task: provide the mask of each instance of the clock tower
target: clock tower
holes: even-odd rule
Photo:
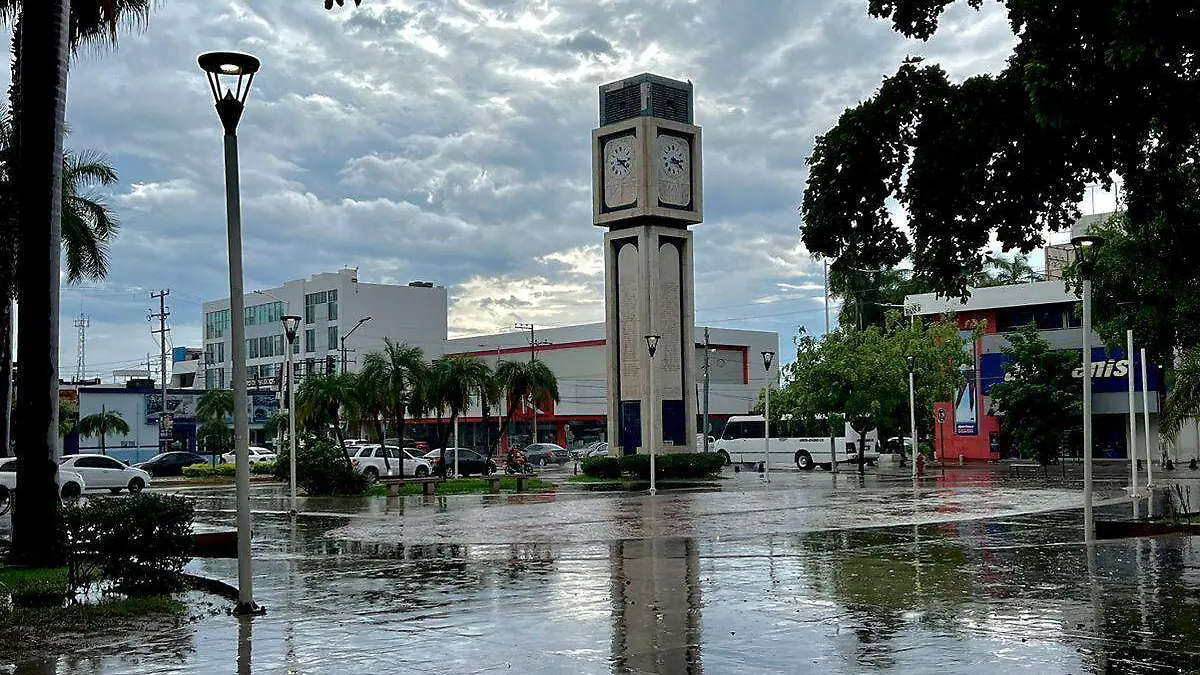
[[[657,436],[660,452],[694,451],[696,428],[693,241],[689,226],[702,222],[701,129],[693,124],[693,89],[691,84],[645,73],[599,87],[600,127],[592,132],[594,224],[608,229],[604,237],[608,405],[608,438],[614,454],[648,453],[651,440]],[[659,336],[653,358],[645,338],[649,334]]]

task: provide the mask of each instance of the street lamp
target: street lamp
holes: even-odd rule
[[[296,487],[296,470],[297,456],[295,390],[293,368],[293,346],[296,338],[301,317],[294,315],[286,315],[281,318],[287,344],[285,351],[285,374],[287,386],[288,426],[290,461],[290,513],[293,517],[297,514]]]
[[[913,479],[916,480],[917,476],[917,455],[918,449],[916,419],[915,408],[915,372],[916,358],[913,354],[906,356],[908,371],[910,407],[910,422],[912,446],[912,457],[911,455],[912,466],[911,470]],[[901,442],[901,451],[903,454],[903,445]]]
[[[1091,337],[1092,325],[1092,276],[1102,238],[1092,235],[1082,235],[1072,238],[1071,242],[1075,250],[1078,267],[1082,282],[1082,295],[1083,317],[1081,330],[1082,336],[1083,396],[1083,474],[1085,544],[1094,542],[1093,506],[1092,409]]]
[[[347,353],[345,345],[345,341],[362,325],[372,319],[371,315],[360,319],[354,327],[344,335],[340,337],[341,365],[341,372],[345,373],[347,369]]]
[[[655,334],[649,334],[644,337],[648,345],[649,358],[649,372],[648,395],[644,398],[648,399],[649,411],[649,426],[650,486],[650,493],[653,497],[656,493],[656,451],[659,435],[656,431],[657,416],[656,412],[657,404],[657,398],[654,357],[661,335]]]
[[[210,52],[198,56],[198,65],[206,73],[218,115],[224,128],[224,154],[226,186],[227,237],[230,289],[232,381],[236,468],[236,506],[239,594],[236,612],[244,614],[260,611],[253,602],[251,556],[251,523],[249,499],[248,414],[242,256],[237,129],[255,74],[260,69],[260,62],[255,56],[233,52]]]
[[[764,398],[765,396],[764,409],[764,480],[769,483],[770,437],[769,429],[770,415],[771,367],[775,356],[775,351],[761,351],[765,372],[764,381],[765,387]]]

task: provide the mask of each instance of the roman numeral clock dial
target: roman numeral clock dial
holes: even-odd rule
[[[690,144],[687,139],[674,135],[660,134],[657,139],[658,200],[662,205],[685,208],[692,202],[691,186],[692,177]]]

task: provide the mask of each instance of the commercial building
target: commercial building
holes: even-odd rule
[[[969,299],[940,298],[933,294],[910,295],[905,299],[906,311],[928,320],[952,313],[963,336],[970,338],[978,325],[984,326],[980,339],[967,339],[970,367],[965,386],[955,393],[955,400],[935,404],[934,444],[940,457],[953,461],[992,461],[1016,455],[1001,419],[991,414],[991,387],[1004,379],[1007,357],[1001,353],[1008,344],[1005,334],[1032,323],[1053,349],[1071,351],[1082,365],[1082,328],[1078,308],[1080,300],[1059,280],[972,289]],[[1094,456],[1101,458],[1128,458],[1129,442],[1129,368],[1135,370],[1135,410],[1138,414],[1139,432],[1136,446],[1140,457],[1145,457],[1145,430],[1141,427],[1143,404],[1140,357],[1136,353],[1131,360],[1123,348],[1106,350],[1100,337],[1093,333],[1092,348]],[[1152,363],[1147,365],[1152,457],[1159,458],[1158,417],[1162,387],[1161,367]],[[1082,456],[1081,417],[1062,421],[1068,433],[1066,450],[1069,455]],[[1185,441],[1177,449],[1181,453],[1196,446]],[[1083,368],[1081,364],[1074,372],[1082,387]]]
[[[561,402],[536,411],[525,405],[513,414],[512,439],[523,444],[532,441],[535,416],[538,441],[574,445],[593,440],[607,440],[607,403],[605,326],[602,322],[549,329],[536,329],[532,336],[528,330],[451,339],[447,341],[446,355],[467,354],[476,356],[494,369],[499,361],[530,358],[534,354],[556,373]],[[778,333],[770,332],[709,328],[707,359],[703,341],[706,328],[698,325],[695,329],[696,343],[696,388],[686,394],[695,397],[697,411],[703,411],[705,370],[707,364],[709,384],[709,405],[714,435],[719,433],[729,415],[746,414],[757,402],[764,383],[765,371],[760,353],[767,350],[778,352]],[[476,405],[459,419],[459,446],[485,448],[499,433],[499,418],[505,410],[491,411],[492,419],[485,429],[480,409]],[[435,420],[416,420],[412,432],[416,438],[430,437]],[[697,429],[704,428],[699,419]]]
[[[244,295],[248,387],[276,387],[285,362],[281,317],[289,313],[303,317],[293,349],[295,372],[299,378],[310,373],[328,373],[343,370],[356,373],[362,353],[382,349],[385,338],[422,348],[428,358],[440,358],[447,335],[447,289],[427,282],[414,282],[406,286],[359,283],[356,269],[343,269],[337,272],[320,274]],[[229,298],[203,302],[204,347],[204,388],[231,388],[232,359]]]

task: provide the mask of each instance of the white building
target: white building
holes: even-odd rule
[[[538,412],[538,437],[540,441],[574,445],[586,440],[606,440],[607,403],[605,329],[603,322],[534,331],[536,357],[546,363],[557,376],[561,402]],[[778,333],[770,332],[709,328],[709,406],[715,432],[719,432],[729,415],[746,414],[757,402],[766,375],[760,352],[779,350]],[[527,330],[449,339],[444,353],[475,355],[494,369],[498,361],[530,358],[530,334]],[[488,430],[484,430],[479,406],[473,406],[460,420],[460,445],[481,447],[499,431],[497,421],[494,416]],[[706,327],[696,326],[696,391],[688,393],[696,398],[698,415],[702,414],[705,355],[703,341]],[[512,417],[516,424],[515,437],[531,438],[532,411],[519,411]],[[502,408],[492,416],[504,414]],[[703,427],[698,419],[697,430]]]
[[[422,348],[429,359],[441,357],[447,334],[447,289],[423,281],[405,286],[359,283],[355,269],[344,269],[337,272],[317,274],[307,279],[289,281],[282,286],[245,294],[245,320],[249,387],[275,387],[285,359],[281,317],[289,313],[303,317],[293,350],[297,375],[338,371],[344,358],[347,372],[356,372],[363,353],[383,348],[384,338]],[[229,388],[232,369],[229,298],[203,302],[205,388]],[[349,333],[343,354],[341,341]]]

